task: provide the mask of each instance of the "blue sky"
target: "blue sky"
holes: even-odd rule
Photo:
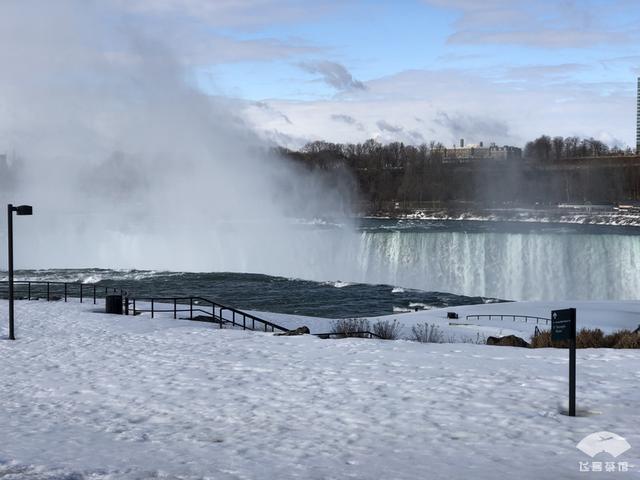
[[[191,22],[206,25],[208,34],[224,37],[230,43],[222,61],[201,62],[191,68],[201,89],[210,94],[237,98],[248,102],[247,114],[257,129],[278,143],[296,146],[310,140],[360,141],[371,136],[385,142],[397,140],[415,143],[434,140],[448,143],[463,135],[474,141],[520,144],[538,134],[592,136],[621,147],[634,143],[635,78],[640,72],[640,4],[631,0],[543,0],[532,3],[519,0],[408,0],[393,2],[354,0],[345,2],[242,2],[244,7],[233,10],[235,21],[208,23],[206,11],[191,16]],[[256,8],[262,13],[257,19],[249,13]],[[231,55],[236,44],[240,55]],[[393,128],[380,128],[381,122]]]
[[[455,16],[452,12],[427,6],[419,2],[368,2],[349,3],[312,21],[268,26],[257,32],[230,33],[240,40],[266,38],[295,39],[318,49],[317,53],[307,54],[292,58],[274,60],[231,63],[216,66],[210,70],[220,87],[229,91],[236,91],[246,98],[257,100],[272,98],[310,99],[335,95],[335,90],[317,79],[314,75],[306,73],[296,66],[296,61],[302,61],[306,58],[327,58],[347,66],[354,77],[366,81],[395,73],[402,70],[428,68],[436,63],[445,49],[446,37],[451,30],[450,25]]]
[[[451,2],[451,7],[431,5],[427,2],[406,0],[397,2],[362,1],[336,6],[311,19],[302,18],[295,22],[276,22],[247,31],[221,28],[217,31],[238,40],[279,39],[316,48],[316,52],[292,55],[287,58],[232,62],[203,67],[206,73],[200,83],[206,90],[234,92],[248,99],[261,100],[270,98],[311,99],[335,94],[334,90],[298,68],[295,63],[308,58],[328,58],[346,66],[353,76],[364,82],[406,70],[439,68],[492,69],[502,70],[530,66],[576,65],[571,77],[581,81],[608,82],[629,81],[636,60],[623,58],[640,54],[638,49],[626,42],[597,42],[583,46],[567,40],[567,45],[552,46],[498,42],[489,43],[475,42],[453,43],[450,37],[456,33],[456,25],[465,15],[464,9]],[[548,2],[541,2],[550,5],[564,5],[564,15],[587,16],[575,22],[584,29],[598,22],[596,32],[619,32],[636,29],[640,18],[640,8],[629,2],[602,2]],[[549,13],[540,17],[547,22],[559,16]],[[600,9],[608,11],[605,15],[594,17]]]
[[[107,59],[109,68],[122,68],[125,79],[129,63],[143,59],[156,69],[158,59],[179,66],[183,78],[211,97],[223,97],[249,125],[268,141],[296,149],[309,141],[360,142],[372,137],[382,142],[428,143],[432,141],[451,144],[464,137],[468,143],[491,142],[520,146],[540,134],[593,137],[618,146],[635,146],[636,78],[640,73],[640,2],[633,0],[405,0],[393,1],[347,0],[65,0],[52,4],[44,0],[11,1],[1,7],[15,10],[15,16],[32,15],[33,33],[21,48],[33,56],[33,65],[54,63],[58,57],[53,33],[42,39],[38,22],[53,21],[60,23],[59,38],[69,65],[92,57]],[[78,46],[66,32],[76,29],[110,30],[103,37],[82,34],[89,44]],[[72,74],[67,70],[53,78],[41,78],[48,84],[68,81]],[[100,28],[82,20],[88,9],[91,17],[99,18]],[[10,48],[5,66],[16,60],[16,48]],[[5,31],[7,45],[20,33]],[[25,61],[21,58],[12,68],[22,69]],[[41,10],[56,18],[43,18]]]

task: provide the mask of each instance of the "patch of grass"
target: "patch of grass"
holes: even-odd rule
[[[634,332],[625,331],[618,339],[612,348],[625,349],[636,349],[640,348],[640,333]]]
[[[394,340],[398,339],[402,329],[401,325],[399,324],[397,320],[393,320],[392,322],[388,320],[381,320],[373,324],[372,332],[380,338],[388,340]]]
[[[441,329],[437,325],[433,324],[423,323],[425,324],[418,324],[412,327],[412,332],[413,340],[418,342],[425,343],[444,343],[444,335]]]
[[[530,342],[531,348],[548,348],[553,347],[551,340],[551,335],[550,331],[543,330],[537,335],[533,335]]]
[[[339,319],[332,322],[332,328],[331,333],[333,333],[345,337],[359,337],[363,338],[369,336],[360,332],[370,331],[370,324],[367,319],[357,318],[346,318],[344,319]]]
[[[472,344],[485,345],[487,342],[487,336],[478,332],[477,333],[475,338],[467,337],[462,337],[461,342],[462,343],[468,344]],[[448,342],[450,343],[454,343],[453,340],[452,342]]]
[[[605,334],[601,329],[581,329],[576,336],[576,348],[640,348],[640,333],[627,330],[622,330],[614,332],[610,334]],[[550,331],[543,331],[531,338],[531,348],[569,348],[569,341],[552,341]]]
[[[584,329],[584,328],[577,332],[576,341],[576,348],[602,348],[606,346],[605,336],[603,331],[599,329]]]

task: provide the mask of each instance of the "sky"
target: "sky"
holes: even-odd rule
[[[99,10],[105,23],[138,38],[152,38],[183,67],[185,80],[196,89],[234,105],[248,124],[269,142],[296,149],[311,141],[360,142],[373,138],[382,142],[400,141],[413,144],[441,142],[448,146],[464,138],[467,143],[490,142],[520,146],[541,134],[593,137],[615,146],[635,146],[636,79],[640,74],[640,2],[633,0],[412,0],[381,1],[365,0],[87,0]],[[117,40],[113,40],[113,56],[117,58]]]
[[[202,53],[208,43],[211,50],[208,61],[194,61],[194,83],[208,93],[246,101],[245,112],[256,129],[274,142],[295,148],[309,141],[359,142],[368,138],[413,143],[436,141],[450,144],[463,137],[469,142],[521,145],[540,134],[591,136],[618,146],[633,145],[635,138],[636,78],[640,73],[640,3],[626,0],[542,0],[535,2],[516,0],[431,0],[312,2],[254,0],[219,2],[166,0],[161,3],[138,1],[139,10],[161,16],[179,13]]]

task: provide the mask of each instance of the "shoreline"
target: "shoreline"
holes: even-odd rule
[[[482,210],[454,211],[443,209],[434,210],[428,209],[418,209],[402,212],[394,212],[382,211],[371,214],[364,215],[360,218],[377,219],[404,220],[457,221],[500,222],[510,222],[552,224],[595,225],[618,227],[640,227],[640,213],[622,213],[615,211],[611,211],[595,213],[580,211],[571,211],[567,209],[541,210],[521,208],[523,209],[486,209]]]

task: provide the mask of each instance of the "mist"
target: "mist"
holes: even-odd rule
[[[7,153],[4,167],[0,156],[0,202],[34,205],[34,216],[15,220],[16,264],[19,268],[57,268],[90,267],[214,271],[246,271],[299,276],[313,268],[313,277],[333,276],[332,254],[346,236],[353,235],[350,224],[351,184],[333,177],[304,170],[279,157],[247,125],[232,100],[205,95],[195,87],[189,63],[175,53],[184,50],[169,29],[161,35],[149,28],[144,19],[118,11],[118,3],[70,1],[11,1],[1,3],[0,26],[0,154]],[[320,229],[306,226],[320,219],[338,223],[340,228]],[[2,215],[2,242],[6,241],[6,218]],[[0,268],[7,269],[3,255]]]

